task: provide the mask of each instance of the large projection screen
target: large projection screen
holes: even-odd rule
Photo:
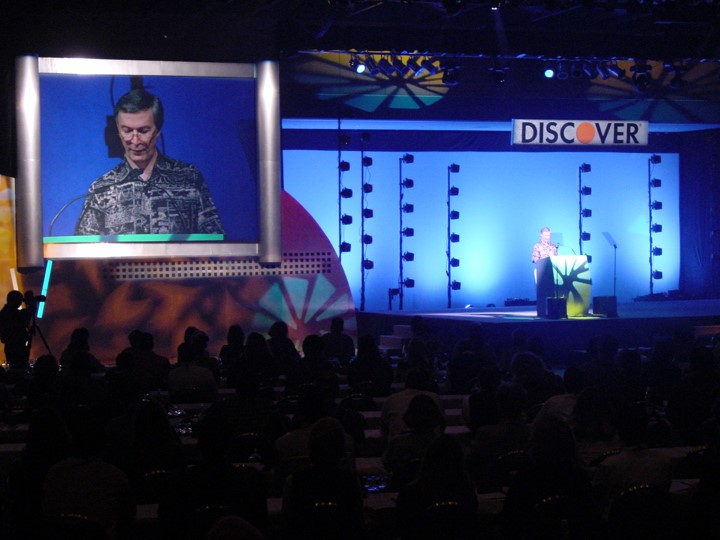
[[[239,64],[22,57],[17,60],[17,117],[20,167],[18,177],[18,268],[42,267],[43,259],[186,257],[227,256],[257,258],[265,264],[281,261],[280,232],[281,161],[279,138],[279,76],[277,63]],[[166,118],[156,144],[159,152],[199,168],[222,221],[222,234],[106,234],[82,236],[76,226],[90,184],[124,160],[113,116],[113,103],[128,90],[140,87],[162,99]]]

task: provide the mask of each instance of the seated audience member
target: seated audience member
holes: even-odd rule
[[[382,407],[380,424],[381,434],[385,443],[397,435],[407,430],[403,417],[413,397],[419,394],[425,394],[431,397],[440,410],[444,411],[443,405],[437,393],[430,390],[434,385],[427,369],[415,368],[408,371],[404,389],[389,395],[385,400]]]
[[[547,415],[553,415],[558,417],[567,423],[571,426],[573,412],[577,399],[577,395],[584,387],[583,371],[577,366],[569,366],[564,373],[563,379],[564,393],[552,396],[545,401],[533,420],[533,424],[540,420]]]
[[[90,352],[89,337],[89,331],[85,328],[76,328],[71,335],[69,344],[63,351],[60,358],[60,366],[64,372],[73,375],[90,375],[96,373],[104,373],[105,369],[102,363]]]
[[[349,365],[347,369],[347,377],[348,385],[354,393],[367,394],[371,397],[387,396],[390,392],[394,376],[393,369],[389,362],[382,357],[378,348],[374,337],[369,335],[359,337],[357,357]]]
[[[497,424],[481,426],[476,430],[469,457],[472,471],[479,489],[497,489],[494,466],[498,458],[510,452],[520,451],[527,452],[530,436],[530,428],[526,419],[527,395],[523,387],[515,383],[500,384],[496,392],[496,400],[499,420]]]
[[[558,376],[547,370],[540,357],[530,352],[525,352],[514,355],[512,362],[511,371],[514,381],[522,386],[527,393],[528,405],[531,409],[539,406],[552,396],[563,393],[562,381]]]
[[[214,402],[217,396],[218,386],[216,378],[210,370],[199,365],[195,357],[187,347],[188,354],[184,353],[178,357],[178,365],[168,373],[168,394],[171,401],[175,403],[190,402]]]
[[[500,369],[493,365],[487,365],[479,368],[477,379],[477,389],[472,392],[467,398],[463,399],[463,407],[462,414],[466,424],[474,435],[479,427],[490,424],[497,424],[499,420],[496,401],[495,397],[497,389],[502,381],[502,375]]]
[[[279,366],[272,355],[265,339],[260,333],[253,332],[248,335],[244,349],[234,363],[226,367],[227,383],[228,387],[235,387],[244,382],[251,381],[259,388],[270,388],[276,383],[279,375]]]
[[[85,516],[88,520],[101,526],[105,531],[108,538],[124,538],[128,535],[135,516],[135,504],[132,496],[129,479],[126,474],[103,459],[103,455],[106,441],[104,430],[105,419],[97,411],[84,407],[76,407],[69,411],[66,417],[72,440],[69,456],[53,465],[49,470],[46,476],[43,489],[42,506],[44,514],[48,520],[64,515],[74,515]]]
[[[571,421],[576,443],[576,450],[579,462],[584,468],[592,469],[596,466],[598,461],[608,454],[617,451],[623,444],[617,434],[614,421],[615,413],[609,398],[596,386],[591,386],[584,389],[578,394]]]
[[[267,528],[267,491],[262,473],[253,467],[236,467],[231,460],[233,449],[233,436],[225,417],[212,411],[204,417],[197,427],[200,463],[180,470],[170,478],[168,488],[158,507],[158,518],[164,538],[195,540],[199,538],[204,538],[214,521],[224,515],[232,515],[242,517],[262,532]]]
[[[662,449],[650,448],[645,445],[649,419],[644,403],[634,403],[617,412],[615,424],[623,445],[619,453],[607,457],[598,465],[593,478],[595,497],[599,505],[599,510],[606,512],[612,500],[628,489],[640,485],[656,486],[661,492],[667,492],[670,486],[672,475],[672,465],[669,457]]]
[[[565,421],[556,416],[546,415],[535,423],[528,451],[531,460],[526,468],[517,472],[511,481],[501,514],[501,521],[504,537],[509,539],[544,538],[590,538],[590,533],[593,529],[592,516],[592,489],[588,475],[577,463],[572,431]]]
[[[484,341],[483,328],[480,324],[472,324],[467,337],[458,341],[455,345],[447,365],[447,375],[449,383],[449,392],[455,394],[467,394],[474,391],[478,383],[478,379],[481,370],[489,366],[496,367],[496,360],[494,354]]]
[[[310,334],[304,338],[302,347],[303,355],[294,365],[286,375],[285,394],[296,394],[302,386],[312,384],[322,386],[326,391],[337,394],[339,387],[339,381],[334,366],[327,361],[323,353],[323,343],[321,337],[315,334]]]
[[[334,418],[325,417],[317,421],[310,431],[307,443],[310,466],[294,471],[288,479],[284,490],[282,512],[285,527],[289,537],[300,539],[334,539],[338,538],[363,539],[364,521],[362,491],[353,467],[348,465],[345,444],[345,433],[341,424]]]
[[[389,440],[383,456],[383,463],[385,470],[391,474],[393,486],[397,488],[405,485],[415,479],[422,459],[426,449],[435,437],[444,432],[445,422],[442,412],[430,396],[423,394],[418,394],[412,398],[403,417],[404,424],[408,427],[408,431],[399,434]]]
[[[209,369],[218,384],[220,383],[220,378],[221,374],[220,365],[217,358],[211,356],[208,350],[209,340],[209,336],[204,332],[200,330],[192,334],[190,338],[190,345],[191,353],[196,363],[201,367]]]
[[[58,363],[54,356],[49,355],[41,355],[32,365],[32,374],[30,380],[21,380],[16,383],[14,390],[14,394],[26,395],[28,410],[33,411],[38,411],[44,408],[52,408],[58,405],[59,385],[59,368]]]
[[[295,345],[289,336],[289,329],[287,324],[283,321],[276,321],[271,326],[268,332],[269,336],[267,343],[276,364],[278,365],[281,375],[286,375],[294,369],[296,364],[300,360],[300,355]]]
[[[396,504],[400,536],[403,540],[434,540],[440,538],[450,538],[461,540],[478,538],[477,515],[478,501],[472,481],[466,469],[461,445],[453,436],[443,434],[436,437],[427,448],[419,470],[418,477],[399,491]]]
[[[351,336],[344,332],[344,320],[340,317],[334,317],[331,321],[330,332],[322,335],[325,356],[330,362],[335,363],[342,367],[346,366],[355,355],[355,344]]]
[[[229,372],[235,370],[245,346],[245,334],[242,328],[239,324],[229,326],[226,338],[226,343],[220,348],[219,357],[221,364],[223,376],[227,377]],[[227,386],[232,386],[229,382]]]
[[[167,390],[167,377],[171,367],[169,359],[156,353],[154,349],[154,338],[151,333],[133,329],[128,335],[129,347],[120,352],[116,358],[116,363],[118,370],[127,374],[136,386],[138,393],[143,394],[158,390]]]

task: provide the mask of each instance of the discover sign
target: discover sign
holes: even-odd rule
[[[579,120],[517,120],[513,121],[513,137],[512,141],[514,145],[603,145],[640,146],[648,144],[648,121],[601,121]]]

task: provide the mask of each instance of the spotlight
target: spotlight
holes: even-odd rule
[[[655,280],[659,280],[663,278],[663,273],[660,271],[654,271],[652,275],[652,278]]]
[[[400,158],[402,162],[406,163],[407,164],[412,164],[414,161],[414,155],[407,153]]]
[[[415,282],[414,280],[410,278],[406,278],[403,282],[403,286],[406,288],[414,288],[415,284]]]
[[[407,188],[413,188],[414,186],[414,182],[412,179],[406,178],[401,182],[402,187]]]
[[[341,223],[344,225],[348,225],[352,224],[353,220],[353,219],[351,215],[343,214],[341,218]]]
[[[400,57],[394,57],[392,61],[392,65],[399,74],[403,76],[407,74],[411,69],[406,65],[405,65]]]
[[[560,80],[567,80],[569,76],[568,72],[566,71],[565,64],[561,62],[559,62],[556,74],[557,79]]]
[[[340,245],[340,252],[343,253],[350,252],[351,250],[351,244],[350,244],[346,242],[342,242]]]
[[[592,194],[592,188],[587,186],[583,186],[580,191],[581,194],[585,196],[588,196]]]
[[[405,251],[402,256],[403,260],[410,262],[414,261],[414,257],[415,257],[414,253]]]
[[[352,198],[353,194],[353,193],[352,189],[348,188],[343,188],[340,192],[340,196],[343,198]]]
[[[402,211],[405,213],[410,213],[414,212],[414,205],[410,203],[407,203],[402,206]]]
[[[456,67],[448,67],[443,70],[442,83],[446,86],[455,86],[459,83],[458,76],[459,69]]]
[[[451,243],[458,243],[460,240],[460,235],[455,233],[452,233],[449,238]]]
[[[591,234],[583,231],[581,234],[581,239],[584,241],[589,241],[591,238]]]
[[[574,61],[571,65],[571,76],[574,78],[578,78],[582,77],[583,73],[582,67],[580,63]]]
[[[373,238],[371,235],[367,234],[366,234],[362,236],[362,243],[368,245],[373,243]]]
[[[374,262],[371,260],[366,259],[362,261],[362,267],[367,270],[370,270],[374,268]]]
[[[415,76],[419,76],[421,73],[423,69],[418,63],[416,59],[415,58],[411,58],[411,59],[407,61],[407,67],[415,73]]]
[[[361,74],[365,72],[366,70],[366,65],[359,61],[360,60],[356,57],[352,57],[350,60],[350,66],[357,74]]]
[[[658,247],[654,247],[652,250],[653,257],[654,256],[662,256],[663,252],[662,248]]]
[[[587,218],[592,217],[592,210],[590,209],[582,209],[582,217]]]
[[[547,62],[544,66],[544,69],[543,74],[545,78],[551,79],[555,77],[555,70],[551,64]]]
[[[393,297],[399,295],[400,291],[400,289],[398,288],[389,288],[388,291],[389,296]]]
[[[378,66],[382,73],[389,77],[396,71],[395,69],[386,58],[381,58],[379,62],[378,61]]]
[[[451,258],[449,262],[450,266],[454,268],[459,267],[460,263],[459,259],[455,258]]]
[[[661,224],[652,224],[651,228],[652,232],[659,233],[663,231],[663,228]]]
[[[683,77],[687,72],[690,66],[682,65],[674,65],[669,68],[669,71],[675,72],[673,76],[669,83],[670,88],[675,89],[680,89],[688,85],[688,81],[684,80]]]
[[[346,172],[350,170],[350,163],[346,161],[340,161],[339,164],[339,170],[342,172]]]
[[[585,61],[582,65],[582,71],[589,79],[593,79],[596,75],[596,70],[594,70],[591,64]]]
[[[647,90],[652,80],[651,73],[651,68],[645,61],[639,60],[630,69],[633,73],[632,80],[637,89],[642,91]]]
[[[460,166],[457,164],[450,164],[448,168],[450,173],[458,173],[460,170]]]
[[[461,289],[461,282],[460,282],[453,280],[451,283],[451,289],[456,291]]]
[[[369,183],[364,183],[363,186],[363,192],[367,194],[373,192],[373,185]]]
[[[663,205],[661,201],[653,201],[651,204],[651,208],[654,210],[661,210],[663,207]]]
[[[456,211],[454,210],[450,212],[449,216],[451,220],[456,220],[460,218],[460,214],[459,211]]]
[[[372,157],[366,156],[365,155],[362,159],[362,165],[365,167],[369,167],[373,165],[373,161]]]
[[[656,155],[654,154],[650,156],[649,160],[651,164],[658,164],[662,162],[662,158],[660,155]]]
[[[650,182],[651,187],[656,188],[658,188],[662,186],[662,180],[657,178],[653,178]]]
[[[374,217],[374,213],[373,210],[368,208],[364,208],[362,212],[363,218],[369,219]]]
[[[459,194],[459,188],[454,186],[449,189],[448,194],[450,196],[458,196]]]
[[[584,173],[588,173],[591,172],[591,165],[586,163],[584,163],[580,165],[580,172]]]
[[[606,80],[610,77],[610,73],[609,71],[603,62],[600,62],[596,64],[596,70],[598,75],[602,80]]]
[[[402,231],[402,235],[406,237],[410,237],[414,236],[414,229],[410,227],[404,227]]]
[[[608,72],[618,79],[623,79],[625,76],[625,71],[616,64],[610,64],[607,68]]]

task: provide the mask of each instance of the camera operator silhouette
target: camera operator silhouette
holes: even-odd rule
[[[7,295],[6,304],[0,311],[0,339],[4,345],[4,350],[7,363],[11,369],[26,369],[29,365],[30,341],[30,330],[32,319],[32,310],[35,306],[28,304],[26,309],[20,309],[22,304],[26,299],[20,291],[12,290]]]

